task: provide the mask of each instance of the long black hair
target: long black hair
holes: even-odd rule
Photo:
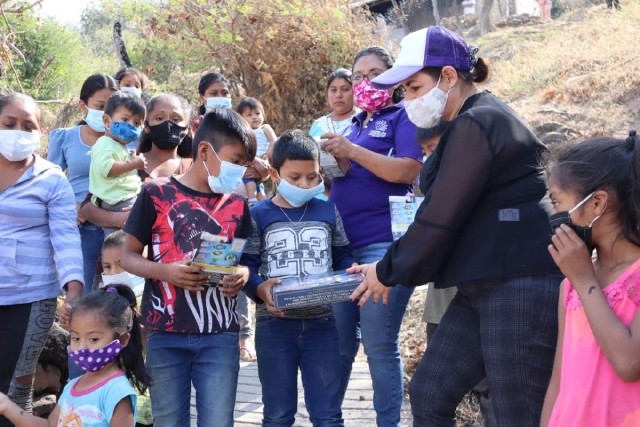
[[[82,85],[80,92],[80,99],[89,109],[88,105],[89,99],[94,96],[96,92],[105,89],[109,89],[113,91],[118,91],[118,84],[114,78],[106,74],[94,74],[87,78]],[[86,123],[83,119],[78,125],[86,125]]]
[[[181,107],[186,120],[188,133],[178,147],[177,152],[178,156],[182,158],[192,158],[192,132],[189,124],[191,121],[192,109],[187,100],[181,97],[171,93],[166,93],[164,94],[157,95],[150,99],[146,105],[147,117],[147,126],[149,125],[148,121],[152,111],[158,102],[163,99],[168,99],[177,102]],[[151,134],[143,131],[140,136],[138,146],[138,153],[145,153],[151,151],[153,140],[152,142]]]
[[[394,62],[394,60],[389,50],[383,47],[379,46],[372,46],[365,48],[358,52],[353,60],[352,71],[358,60],[366,56],[373,55],[377,57],[384,63],[387,69],[392,69]],[[394,91],[392,95],[392,102],[396,104],[403,100],[405,96],[404,88],[398,86]]]
[[[559,148],[555,152],[550,164],[551,172],[558,181],[561,188],[570,191],[579,198],[584,198],[596,190],[606,190],[614,193],[617,201],[617,205],[608,207],[618,211],[622,225],[622,232],[628,241],[640,246],[640,154],[639,139],[634,129],[625,140],[608,137],[601,137],[590,139],[580,143]]]
[[[208,73],[201,77],[198,88],[198,93],[203,96],[205,96],[205,93],[210,86],[216,83],[220,82],[225,84],[230,91],[231,87],[230,82],[226,77],[221,74],[217,73]],[[206,112],[206,105],[201,105],[198,111],[200,115],[204,115]]]
[[[344,79],[351,86],[353,86],[352,79],[352,71],[344,68],[339,68],[332,72],[327,79],[325,90],[328,91],[332,83],[337,79]],[[355,60],[354,63],[355,65]]]
[[[120,367],[130,381],[138,390],[142,394],[152,382],[146,370],[144,363],[143,348],[136,304],[136,298],[132,289],[126,285],[107,286],[103,291],[93,292],[83,297],[73,308],[70,315],[70,323],[74,314],[82,312],[90,312],[100,317],[107,326],[114,331],[116,338],[126,333],[130,334],[129,342],[124,348],[117,359]],[[114,288],[117,292],[109,291]]]

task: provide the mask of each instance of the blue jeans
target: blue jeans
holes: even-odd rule
[[[83,295],[91,293],[93,289],[93,284],[97,262],[100,256],[104,239],[103,229],[89,222],[85,222],[79,229],[81,240],[81,245],[83,257],[84,282]],[[86,373],[80,369],[71,359],[68,360],[69,380],[74,379]]]
[[[359,310],[356,302],[347,302],[332,304],[338,328],[340,344],[341,400],[344,398],[348,385],[354,360],[358,352],[361,337],[368,360],[374,392],[373,406],[376,412],[377,427],[400,427],[401,408],[403,399],[403,374],[402,361],[398,343],[400,328],[405,311],[414,288],[397,285],[391,291],[388,305],[378,304],[369,301]],[[375,243],[352,251],[356,261],[361,264],[376,262],[383,257],[390,243]]]
[[[84,280],[84,294],[87,294],[91,292],[95,274],[97,262],[101,254],[102,247],[104,240],[104,234],[102,228],[86,221],[79,229],[80,233],[83,258]]]
[[[238,332],[232,332],[205,334],[156,331],[149,331],[147,335],[146,366],[154,384],[149,388],[155,427],[187,427],[191,426],[190,417],[191,386],[193,382],[196,394],[197,427],[233,427],[233,421],[239,368],[239,353]]]
[[[306,405],[312,425],[316,427],[344,427],[341,411],[338,334],[333,316],[302,320],[278,318],[274,316],[261,316],[256,318],[256,348],[258,359],[258,372],[262,387],[264,411],[263,427],[290,426],[294,425],[298,396],[297,384],[298,366],[301,372]]]

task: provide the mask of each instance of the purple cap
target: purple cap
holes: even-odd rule
[[[468,71],[472,69],[472,59],[468,45],[460,35],[443,27],[437,26],[432,26],[409,34],[402,39],[400,53],[393,67],[371,81],[372,85],[379,89],[386,89],[394,86],[426,67],[440,67],[451,66],[457,70]]]

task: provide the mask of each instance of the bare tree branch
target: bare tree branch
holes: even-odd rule
[[[32,89],[35,90],[39,88],[41,82],[49,67],[55,59],[55,56],[48,58],[43,65],[40,71],[36,77],[32,86]]]
[[[36,6],[42,3],[45,0],[37,0],[36,2],[29,5],[26,5],[17,9],[7,10],[6,9],[6,13],[10,13],[19,14],[34,8]]]

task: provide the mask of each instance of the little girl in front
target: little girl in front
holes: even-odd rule
[[[26,413],[0,392],[0,415],[3,415],[17,427],[79,427],[83,426],[102,427],[134,427],[136,418],[136,395],[130,381],[142,394],[151,382],[144,367],[139,325],[136,316],[136,300],[133,291],[126,285],[108,286],[104,292],[94,292],[81,299],[72,309],[70,317],[70,334],[69,357],[86,373],[66,385],[56,407],[47,420]]]
[[[566,278],[561,287],[559,306],[559,334],[553,373],[543,409],[541,425],[559,427],[623,427],[640,426],[640,317],[637,312],[640,302],[640,231],[638,227],[640,216],[640,150],[638,138],[633,130],[628,139],[597,138],[569,147],[558,158],[551,171],[549,188],[555,213],[549,218],[554,232],[549,251]]]

